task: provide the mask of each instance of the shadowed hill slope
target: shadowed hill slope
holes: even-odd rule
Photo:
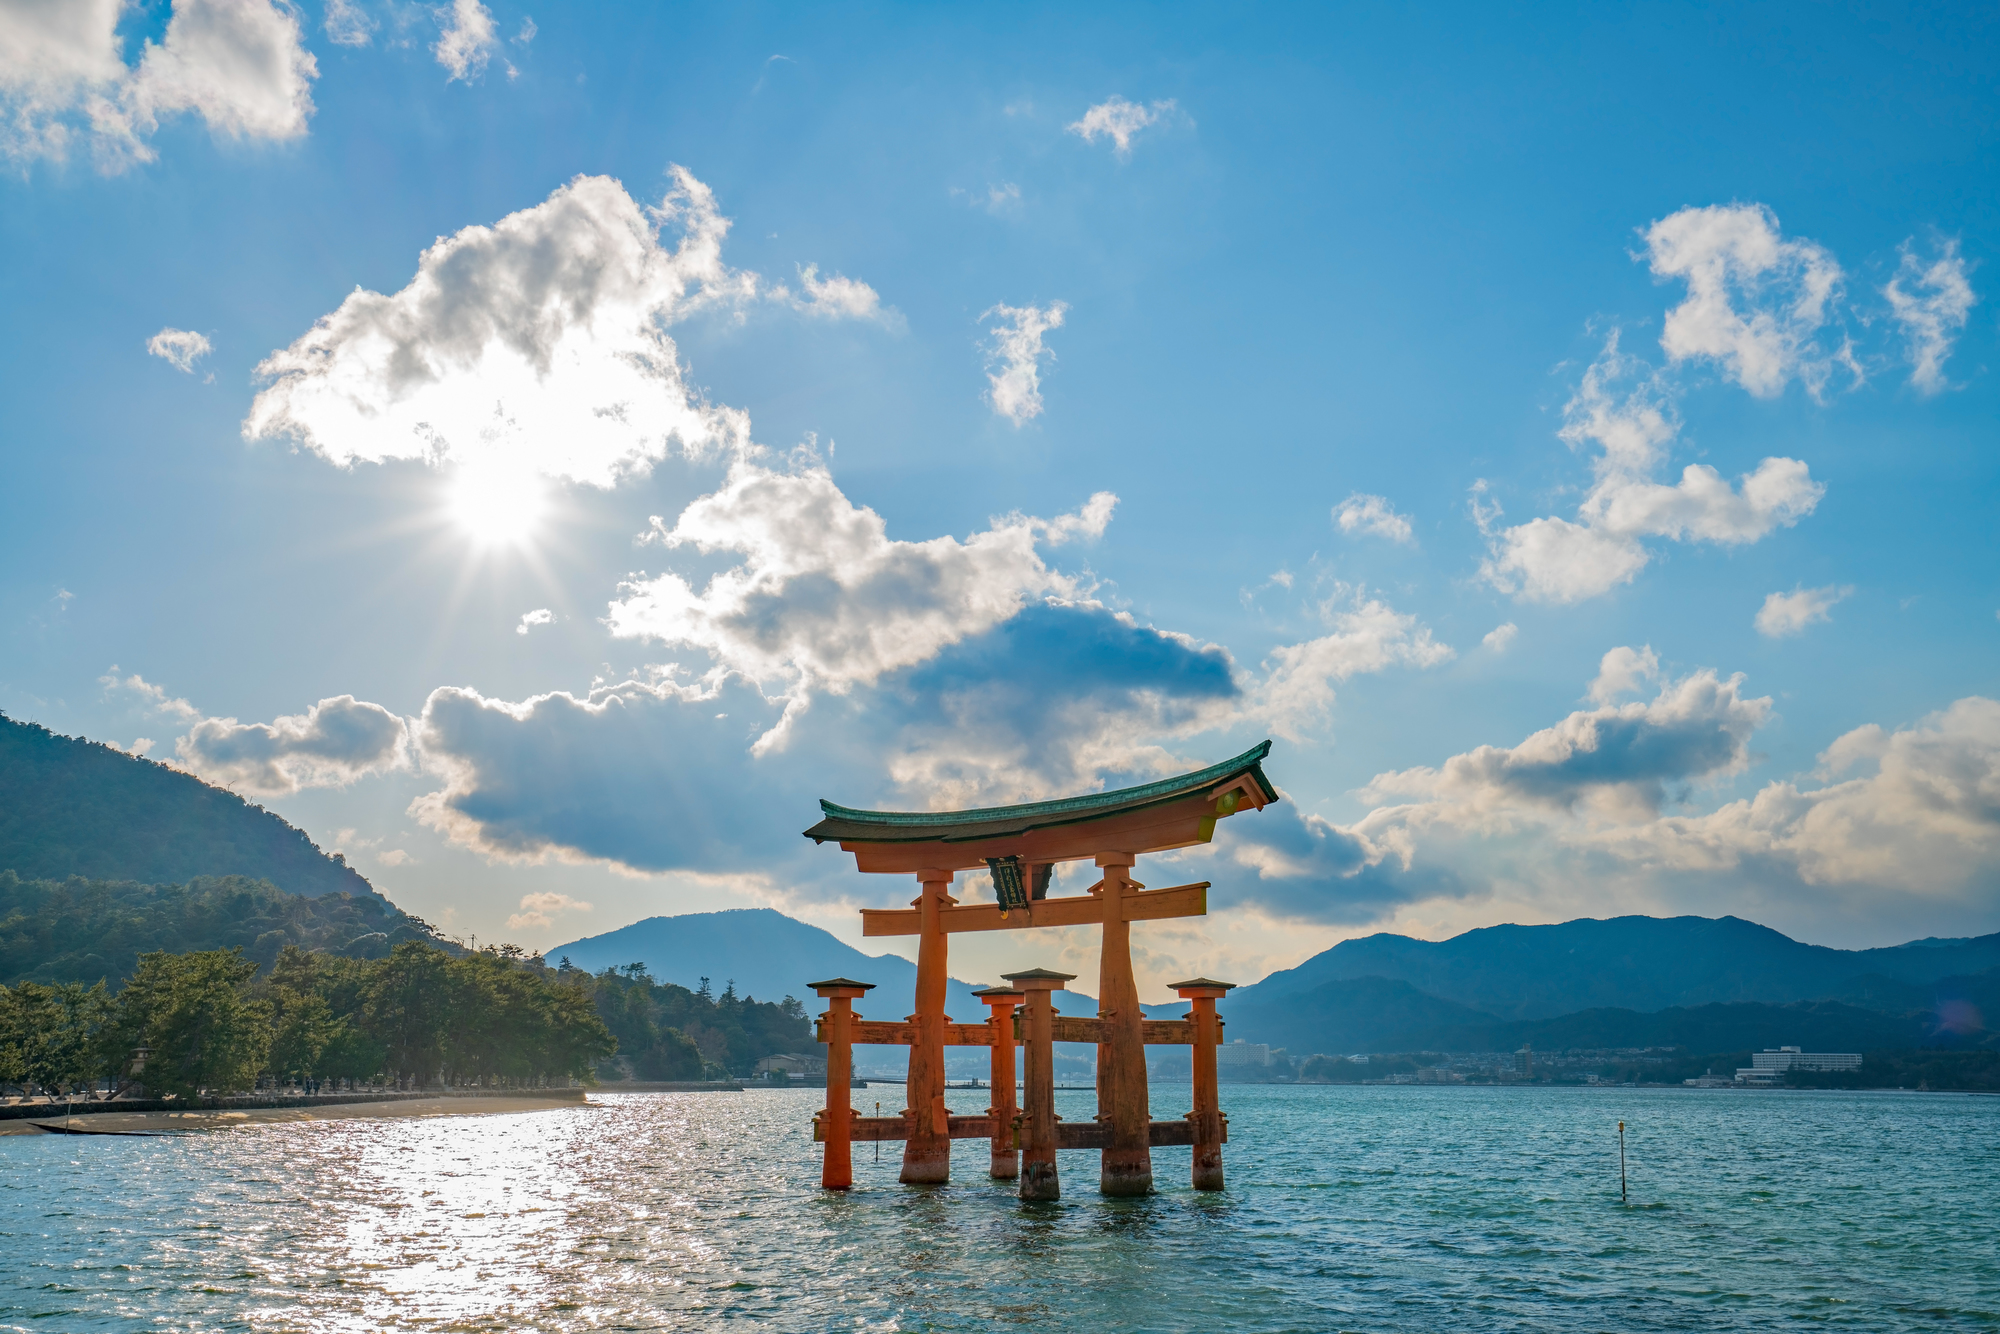
[[[153,885],[181,884],[201,877],[244,876],[308,898],[335,893],[375,897],[372,886],[340,858],[326,856],[305,833],[273,813],[192,776],[100,744],[56,734],[43,727],[0,716],[0,870],[12,870],[24,880],[65,880],[70,876]]]
[[[0,984],[106,981],[115,989],[134,972],[139,954],[235,948],[266,969],[286,944],[358,958],[380,958],[405,939],[453,950],[457,948],[436,939],[425,924],[400,912],[377,895],[338,892],[311,897],[286,893],[269,883],[242,877],[198,878],[184,884],[150,885],[133,882],[23,880],[11,871],[0,871]]]

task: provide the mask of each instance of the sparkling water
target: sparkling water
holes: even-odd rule
[[[777,1330],[1375,1331],[1848,1329],[1874,1331],[2000,1329],[2000,1099],[1957,1095],[1520,1088],[1226,1086],[1228,1192],[1188,1190],[1188,1150],[1155,1150],[1157,1196],[1109,1201],[1095,1193],[1096,1154],[1062,1153],[1063,1201],[1027,1206],[985,1175],[986,1144],[961,1142],[948,1188],[897,1186],[897,1145],[855,1146],[856,1189],[821,1193],[809,1119],[823,1092],[594,1095],[590,1106],[512,1115],[268,1124],[158,1138],[0,1137],[0,1330],[703,1330],[735,1323]],[[1155,1116],[1184,1114],[1186,1086],[1155,1086]],[[1627,1122],[1629,1205],[1619,1202],[1618,1120]],[[861,1110],[900,1105],[900,1088],[856,1090]],[[1086,1119],[1092,1095],[1064,1093],[1059,1113]],[[953,1091],[953,1111],[978,1111],[984,1094]]]

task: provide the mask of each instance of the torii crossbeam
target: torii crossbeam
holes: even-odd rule
[[[864,936],[918,935],[915,1009],[906,1024],[859,1023],[850,1006],[863,987],[845,978],[814,985],[834,1003],[823,1019],[823,1041],[908,1042],[910,1050],[906,1111],[890,1125],[852,1116],[844,1077],[836,1090],[829,1066],[829,1102],[819,1135],[827,1141],[826,1185],[845,1189],[848,1139],[903,1139],[903,1183],[945,1183],[953,1138],[993,1137],[995,1176],[1011,1175],[1014,1147],[1028,1151],[1020,1188],[1022,1198],[1056,1198],[1055,1148],[1101,1148],[1101,1190],[1112,1195],[1144,1194],[1152,1189],[1151,1144],[1193,1144],[1196,1188],[1220,1189],[1224,1122],[1215,1104],[1214,1047],[1220,1036],[1213,1003],[1230,985],[1199,978],[1175,986],[1196,1007],[1184,1023],[1147,1023],[1139,1005],[1130,954],[1131,922],[1206,915],[1206,883],[1148,891],[1130,875],[1139,856],[1208,842],[1219,819],[1281,799],[1260,767],[1272,744],[1268,740],[1233,759],[1200,771],[1132,788],[1033,804],[953,812],[860,811],[821,801],[824,818],[804,835],[853,854],[860,872],[914,873],[922,889],[909,910],[863,911]],[[1102,926],[1097,1020],[1057,1019],[1048,1000],[1069,976],[1038,970],[1008,975],[1018,985],[981,994],[993,1012],[985,1024],[953,1024],[945,1012],[948,933],[1083,924]],[[1099,1108],[1096,1127],[1055,1125],[1048,1045],[1054,1040],[1097,1041]],[[1151,1122],[1144,1050],[1149,1041],[1194,1045],[1196,1107],[1185,1122]],[[952,1118],[945,1109],[943,1049],[948,1045],[994,1046],[995,1104],[986,1118]],[[1092,859],[1103,876],[1085,895],[1047,898],[1055,864]],[[960,906],[947,891],[958,870],[991,869],[1000,902]],[[1013,1117],[1011,1045],[1017,1029],[1028,1045],[1028,1099],[1021,1117]],[[1002,1029],[1006,1052],[1006,1097],[1000,1096]],[[1025,999],[1027,1013],[1016,1019],[1012,1008]]]

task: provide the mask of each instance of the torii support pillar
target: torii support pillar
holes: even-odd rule
[[[992,1126],[990,1176],[995,1179],[1012,1180],[1019,1176],[1019,1159],[1014,1122],[1016,1116],[1014,1010],[1025,998],[1025,993],[1011,988],[996,987],[984,989],[975,993],[990,1009],[988,1025],[991,1037],[990,1083],[992,1095],[988,1113]]]
[[[947,971],[946,935],[939,912],[955,903],[946,890],[954,876],[950,870],[923,870],[918,873],[922,892],[914,905],[919,913],[919,943],[915,991],[916,1013],[910,1016],[914,1031],[908,1067],[905,1116],[910,1121],[899,1180],[904,1184],[943,1184],[949,1181],[951,1143],[945,1098],[944,1036]]]
[[[1111,1196],[1140,1196],[1152,1192],[1153,1178],[1150,1151],[1150,1116],[1143,1022],[1130,956],[1130,927],[1124,899],[1135,891],[1127,875],[1135,860],[1132,853],[1101,853],[1095,859],[1102,872],[1103,917],[1100,962],[1099,1015],[1106,1039],[1100,1044],[1098,1120],[1110,1123],[1109,1140],[1101,1155],[1101,1192]]]
[[[1219,1041],[1219,1020],[1215,1004],[1235,985],[1200,977],[1171,984],[1181,997],[1192,1002],[1188,1017],[1195,1029],[1192,1051],[1192,1110],[1188,1118],[1192,1133],[1192,1187],[1197,1190],[1224,1190],[1222,1158],[1223,1123],[1219,1105],[1216,1052]]]
[[[874,986],[842,977],[809,983],[820,997],[831,1002],[823,1018],[825,1039],[828,1048],[826,1109],[823,1114],[824,1142],[822,1188],[843,1191],[852,1186],[851,1149],[851,1110],[853,1003]]]
[[[1022,1200],[1053,1201],[1061,1198],[1056,1155],[1056,1119],[1054,1111],[1053,1039],[1055,1014],[1051,995],[1075,976],[1037,968],[1031,971],[1004,975],[1005,979],[1026,994],[1026,1042],[1024,1052],[1025,1087],[1018,1137],[1022,1158],[1018,1195]]]

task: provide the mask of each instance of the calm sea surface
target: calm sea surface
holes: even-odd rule
[[[1161,1194],[1143,1201],[1107,1201],[1095,1193],[1096,1154],[1063,1153],[1064,1201],[1027,1207],[983,1175],[984,1144],[962,1144],[952,1187],[899,1188],[894,1147],[857,1146],[857,1189],[842,1197],[821,1193],[807,1125],[819,1093],[609,1095],[590,1107],[491,1117],[298,1123],[160,1138],[0,1137],[0,1330],[702,1330],[737,1323],[778,1330],[1466,1331],[1527,1330],[2000,1329],[2000,1099],[1962,1096],[1397,1087],[1224,1087],[1231,1190],[1207,1197],[1186,1189],[1187,1150],[1155,1150]],[[1619,1205],[1616,1120],[1626,1120],[1632,1204]],[[1156,1116],[1180,1114],[1186,1087],[1155,1087]],[[1091,1094],[1063,1094],[1065,1117],[1087,1117]],[[894,1106],[901,1090],[876,1087],[855,1099]],[[954,1109],[976,1110],[982,1094],[954,1093]]]

